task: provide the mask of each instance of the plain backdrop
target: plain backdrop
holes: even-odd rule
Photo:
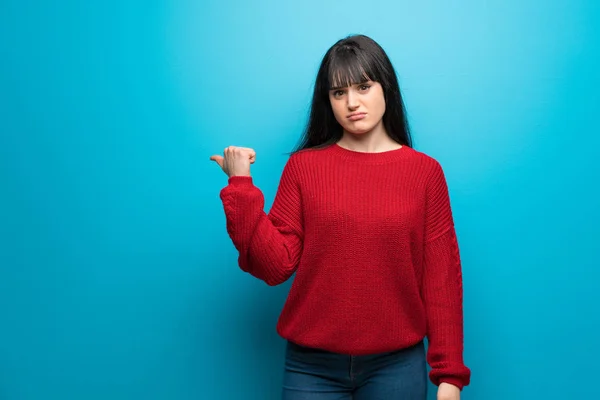
[[[598,153],[600,126],[600,6],[596,0],[330,1],[60,1],[0,1],[0,400],[213,399],[277,400],[280,394],[284,344],[274,328],[291,282],[272,288],[239,270],[236,251],[228,237],[219,192],[226,184],[226,176],[209,157],[230,145],[253,147],[258,159],[252,170],[255,184],[264,192],[267,212],[276,191],[283,165],[305,126],[314,78],[322,56],[335,41],[351,33],[366,33],[384,46],[397,70],[417,148],[440,161],[447,176],[463,263],[466,363],[472,370],[472,381],[461,398],[481,400],[585,399],[596,393],[600,294],[600,207]]]

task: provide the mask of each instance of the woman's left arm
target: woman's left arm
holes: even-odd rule
[[[436,160],[431,170],[427,184],[424,242],[423,277],[422,289],[427,317],[427,330],[428,344],[427,361],[431,367],[430,378],[433,383],[438,386],[438,399],[459,400],[461,389],[470,383],[470,370],[463,362],[463,293],[461,264],[459,250],[450,203],[448,188],[442,167]]]

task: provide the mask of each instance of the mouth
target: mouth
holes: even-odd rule
[[[358,113],[353,113],[349,115],[348,116],[347,118],[352,121],[355,121],[360,120],[366,117],[366,113],[362,112]]]

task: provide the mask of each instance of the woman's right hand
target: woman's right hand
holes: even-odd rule
[[[229,146],[224,149],[223,156],[219,155],[214,155],[209,158],[216,162],[227,175],[228,177],[237,176],[250,176],[250,164],[254,163],[256,159],[256,152],[251,148],[233,146]]]

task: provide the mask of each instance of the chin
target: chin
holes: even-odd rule
[[[349,127],[344,129],[349,133],[357,135],[364,134],[369,132],[372,131],[374,127],[358,128],[355,127],[353,128],[352,128]]]

